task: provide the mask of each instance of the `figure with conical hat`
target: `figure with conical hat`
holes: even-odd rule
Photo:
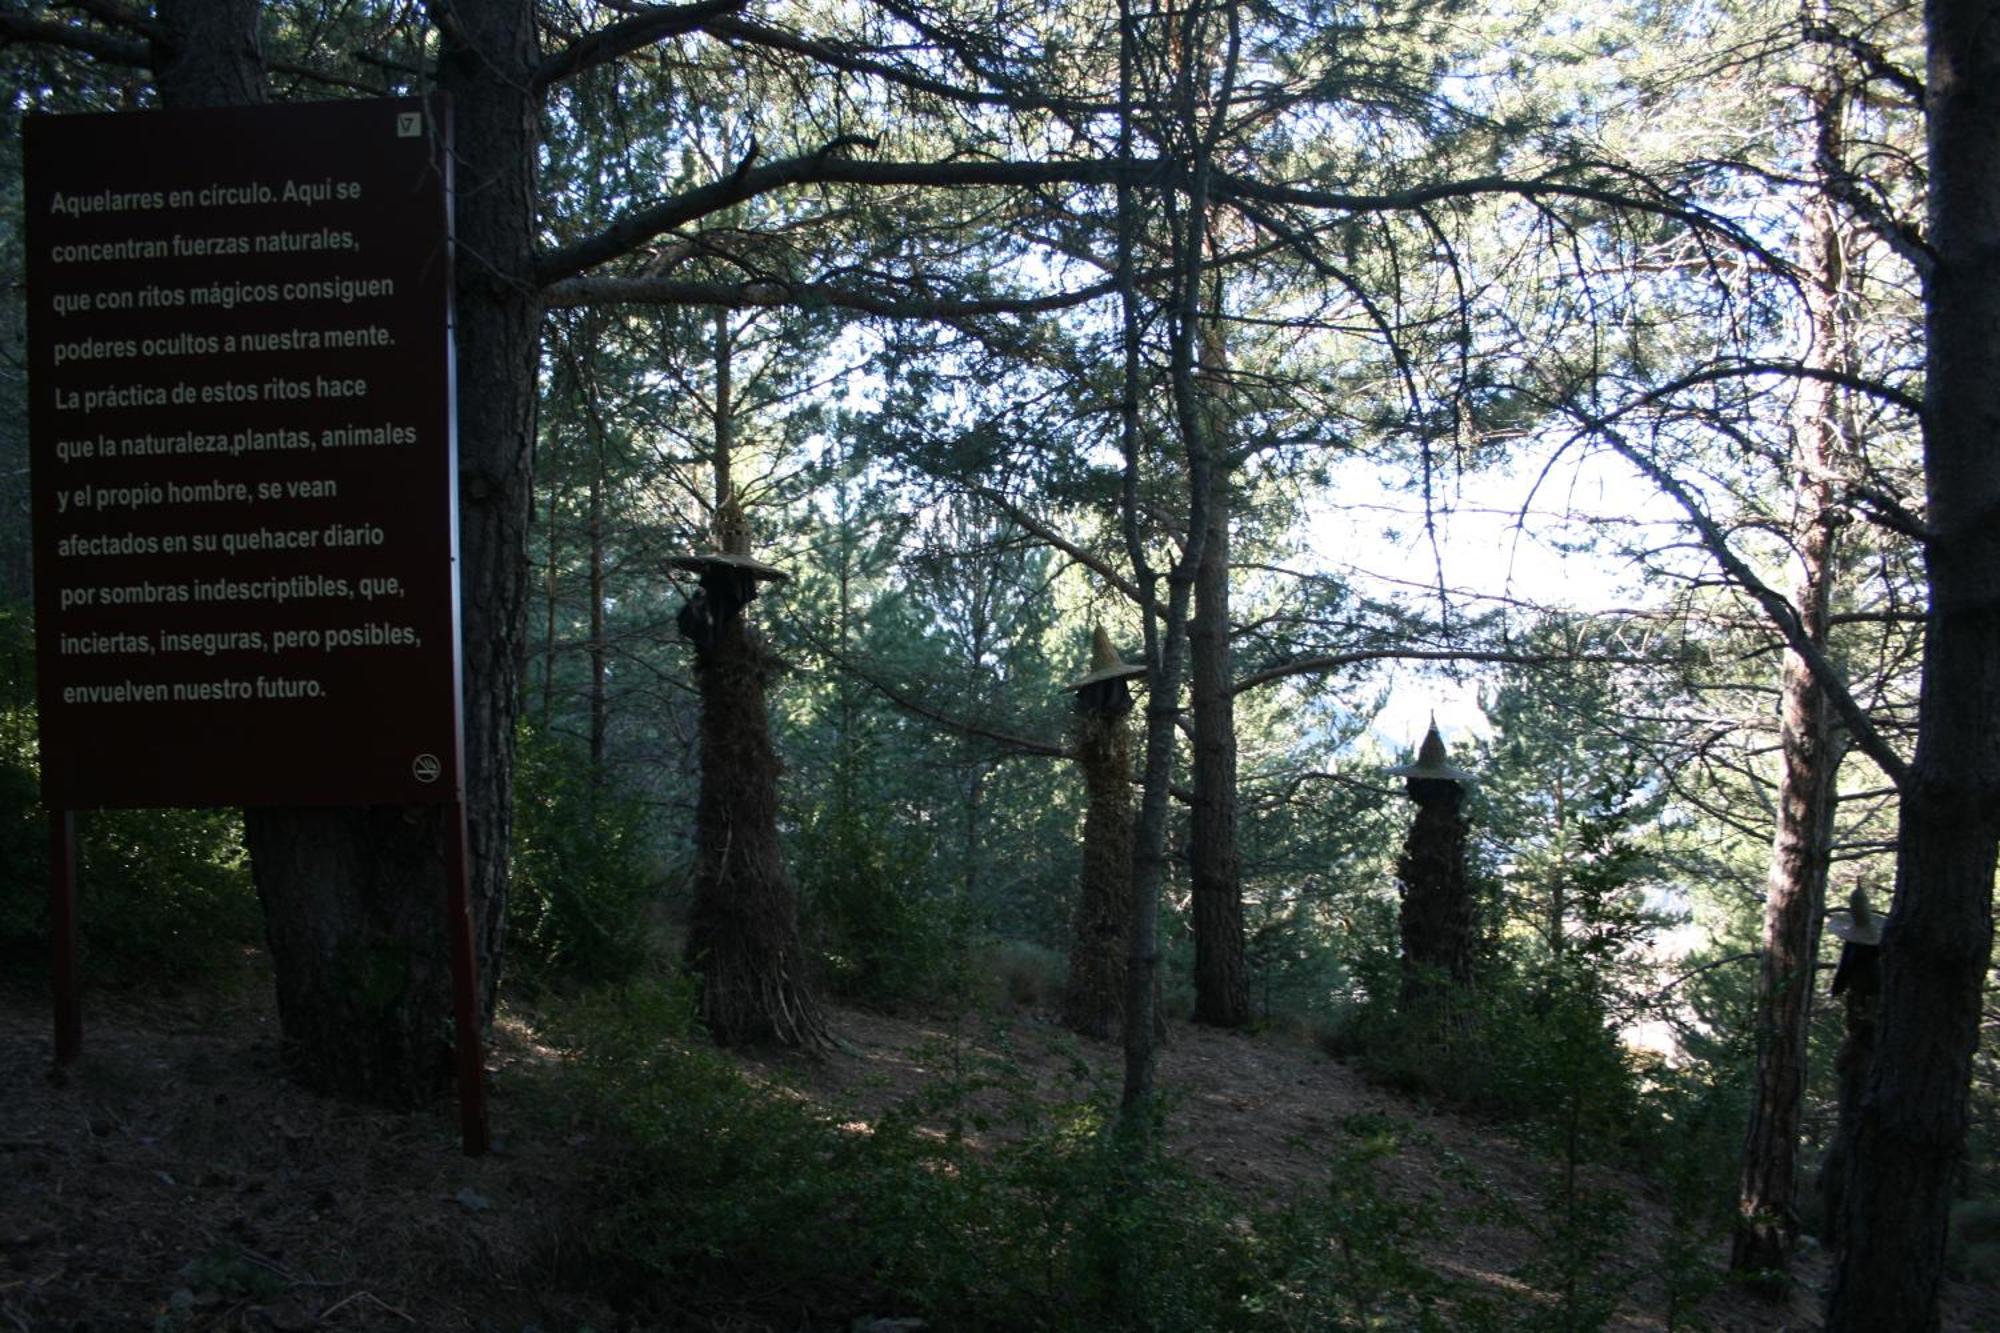
[[[1063,1024],[1082,1035],[1107,1039],[1120,1033],[1125,1004],[1129,930],[1133,904],[1132,848],[1134,839],[1129,728],[1126,720],[1134,705],[1130,683],[1145,674],[1145,667],[1123,663],[1102,626],[1094,628],[1091,671],[1067,687],[1076,695],[1077,754],[1087,788],[1083,868],[1063,1004]]]
[[[699,587],[677,615],[680,633],[694,646],[701,712],[694,903],[685,948],[686,965],[700,977],[699,1015],[711,1036],[722,1044],[775,1044],[812,1048],[826,1042],[825,1020],[809,980],[797,923],[796,894],[784,864],[777,829],[779,763],[770,738],[765,695],[780,666],[743,613],[763,583],[783,583],[789,575],[750,556],[748,519],[732,494],[716,510],[714,552],[671,559],[670,564],[699,575]]]
[[[1405,792],[1419,806],[1396,869],[1402,896],[1399,919],[1402,948],[1400,1002],[1406,1013],[1467,986],[1471,982],[1476,915],[1467,879],[1466,844],[1469,825],[1461,809],[1471,773],[1451,766],[1434,718],[1420,747],[1416,762],[1388,769],[1389,774],[1405,778]]]
[[[1876,1046],[1876,1019],[1881,986],[1880,966],[1882,918],[1871,910],[1864,891],[1858,886],[1850,894],[1848,911],[1827,914],[1827,927],[1843,944],[1829,993],[1845,1000],[1844,1034],[1835,1063],[1838,1079],[1838,1110],[1836,1126],[1821,1173],[1820,1186],[1823,1216],[1820,1240],[1828,1248],[1838,1245],[1844,1178],[1858,1122],[1862,1094],[1866,1086]]]

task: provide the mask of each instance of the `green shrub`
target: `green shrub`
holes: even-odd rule
[[[192,983],[224,973],[260,939],[260,917],[241,843],[240,817],[235,810],[175,809],[89,811],[77,815],[79,950],[86,977],[92,981]],[[47,967],[51,949],[48,927],[50,825],[39,803],[39,768],[31,625],[19,608],[0,609],[0,744],[0,957],[13,969]]]
[[[926,891],[931,865],[931,840],[920,830],[903,825],[885,810],[835,802],[818,812],[797,837],[795,857],[808,938],[816,945],[826,982],[833,993],[868,1004],[890,1006],[936,998],[953,982],[969,931],[969,915],[956,904]]]
[[[661,878],[646,836],[643,808],[611,788],[593,786],[586,756],[579,745],[524,728],[517,752],[512,886],[507,907],[510,962],[530,988],[554,982],[603,983],[629,978],[655,954],[653,914]]]
[[[1059,1006],[1067,979],[1067,959],[1062,953],[1042,945],[1018,940],[991,940],[975,952],[971,965],[977,971],[976,991],[992,1008],[1008,1007],[1049,1012]]]
[[[638,1320],[670,1310],[679,1323],[699,1325],[720,1310],[745,1327],[805,1308],[837,1323],[854,1314],[916,1315],[942,1328],[1051,1330],[1440,1327],[1428,1315],[1442,1287],[1409,1256],[1422,1211],[1386,1202],[1372,1187],[1372,1145],[1333,1161],[1327,1191],[1296,1209],[1253,1215],[1159,1148],[1157,1131],[1136,1142],[1119,1136],[1110,1101],[1079,1062],[1053,1098],[1007,1059],[940,1050],[922,1062],[949,1071],[867,1125],[824,1113],[782,1088],[749,1082],[727,1058],[694,1039],[687,990],[650,986],[588,997],[559,1013],[550,1031],[573,1054],[590,1114],[605,1124],[604,1205],[563,1279],[622,1287]]]
[[[1417,1242],[1438,1232],[1428,1205],[1398,1201],[1381,1191],[1375,1164],[1404,1146],[1409,1126],[1390,1117],[1364,1113],[1347,1117],[1327,1162],[1328,1179],[1318,1190],[1274,1214],[1260,1229],[1268,1266],[1251,1305],[1277,1327],[1359,1331],[1386,1328],[1425,1330],[1468,1327],[1463,1306],[1451,1303],[1456,1291],[1416,1257]]]
[[[1961,1280],[1990,1283],[2000,1276],[2000,1201],[1985,1199],[1963,1201],[1954,1205],[1950,1220],[1950,1238],[1947,1253],[1948,1269]]]
[[[1359,953],[1352,965],[1363,996],[1328,1025],[1322,1047],[1337,1058],[1357,1058],[1372,1077],[1401,1090],[1438,1098],[1494,1118],[1567,1129],[1576,1116],[1587,1139],[1624,1141],[1635,1120],[1639,1091],[1633,1063],[1611,1026],[1597,981],[1586,967],[1551,963],[1530,969],[1494,963],[1462,995],[1438,986],[1432,1002],[1413,1012],[1399,1008],[1400,962],[1386,947]]]

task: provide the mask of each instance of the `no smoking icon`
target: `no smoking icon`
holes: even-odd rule
[[[441,763],[437,756],[429,753],[423,753],[416,756],[412,762],[411,770],[414,777],[420,782],[427,784],[436,782],[441,774]]]

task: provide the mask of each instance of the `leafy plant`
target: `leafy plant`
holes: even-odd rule
[[[599,984],[631,977],[654,953],[653,910],[661,878],[647,837],[642,807],[617,791],[594,783],[577,744],[525,728],[518,748],[513,883],[508,902],[509,957],[520,965],[516,974],[532,986],[559,980]]]
[[[805,917],[819,946],[828,983],[836,993],[869,1003],[887,1005],[935,996],[947,980],[967,933],[966,913],[926,892],[931,861],[929,840],[922,833],[899,824],[891,811],[851,798],[824,806],[798,839],[798,865]]]
[[[783,1088],[753,1082],[696,1038],[686,991],[651,984],[593,995],[563,1008],[551,1028],[582,1074],[587,1112],[620,1148],[603,1159],[602,1194],[617,1201],[567,1262],[581,1266],[561,1276],[625,1290],[633,1306],[697,1320],[726,1307],[738,1321],[756,1322],[743,1293],[772,1309],[913,1314],[950,1329],[1203,1330],[1274,1327],[1442,1327],[1433,1314],[1447,1289],[1412,1257],[1412,1242],[1428,1224],[1425,1209],[1388,1200],[1376,1188],[1372,1165],[1398,1138],[1370,1130],[1331,1162],[1327,1189],[1294,1209],[1248,1212],[1146,1136],[1141,1144],[1119,1138],[1112,1103],[1079,1060],[1054,1098],[1006,1055],[976,1057],[954,1042],[919,1058],[944,1074],[870,1121],[825,1114]]]
[[[240,817],[233,809],[99,810],[77,816],[79,946],[87,976],[97,981],[192,983],[224,973],[258,939],[259,915],[241,842]],[[49,959],[48,921],[50,832],[41,806],[31,627],[25,610],[0,607],[0,657],[9,667],[0,677],[0,956],[12,965],[41,966]]]

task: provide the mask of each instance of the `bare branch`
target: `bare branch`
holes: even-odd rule
[[[1020,507],[998,491],[971,482],[963,487],[998,509],[1020,528],[1063,553],[1095,573],[1107,583],[1136,604],[1141,601],[1138,586],[1122,575],[1108,562],[1064,537],[1049,525]]]
[[[1845,52],[1854,58],[1871,80],[1883,82],[1895,89],[1909,108],[1921,112],[1925,105],[1926,89],[1922,79],[1891,60],[1885,51],[1857,35],[1845,32],[1829,24],[1808,22],[1801,29],[1806,39]]]
[[[1920,419],[1924,410],[1921,399],[1877,380],[1827,367],[1809,366],[1799,362],[1767,361],[1745,359],[1706,366],[1649,391],[1621,410],[1620,414],[1660,401],[1684,389],[1734,378],[1777,376],[1828,383],[1880,401]]]
[[[532,81],[538,90],[662,40],[702,28],[705,24],[741,9],[746,0],[701,0],[687,5],[654,7],[635,12],[633,16],[588,34],[542,62]]]
[[[895,300],[875,293],[824,283],[795,283],[772,279],[731,282],[639,277],[582,276],[565,279],[545,289],[543,302],[549,309],[619,303],[718,307],[736,309],[784,306],[840,308],[887,319],[953,321],[1011,315],[1031,315],[1079,306],[1113,293],[1116,285],[1110,280],[1081,289],[1032,297],[969,299],[944,298]]]
[[[1218,171],[1214,186],[1219,197],[1356,213],[1402,212],[1449,200],[1503,195],[1532,200],[1559,198],[1600,204],[1606,207],[1662,217],[1720,237],[1766,264],[1775,273],[1791,273],[1792,266],[1733,222],[1703,207],[1667,196],[1641,196],[1607,186],[1560,178],[1591,168],[1605,169],[1603,164],[1582,163],[1540,176],[1520,179],[1489,176],[1442,182],[1381,194],[1357,194],[1265,182]]]
[[[1681,506],[1709,553],[1728,577],[1762,606],[1790,648],[1804,662],[1829,699],[1856,745],[1900,788],[1907,780],[1908,764],[1887,741],[1852,694],[1844,677],[1807,632],[1798,612],[1787,599],[1764,583],[1730,547],[1726,535],[1679,479],[1602,420],[1589,419],[1573,404],[1569,410],[1588,421],[1588,427]]]
[[[47,20],[34,19],[15,13],[0,12],[0,43],[17,43],[47,45],[87,54],[104,63],[149,69],[153,63],[153,51],[150,42],[117,36],[77,25]]]
[[[872,141],[846,136],[821,150],[745,169],[624,216],[596,235],[541,258],[536,277],[544,287],[626,254],[657,235],[771,191],[799,184],[840,184],[929,188],[1040,187],[1060,184],[1137,186],[1186,183],[1186,165],[1163,159],[1036,161],[957,159],[929,162],[883,161],[854,158],[833,150],[854,142],[873,147]],[[1783,274],[1790,265],[1734,224],[1700,207],[1664,197],[1642,197],[1599,185],[1581,184],[1548,176],[1517,180],[1504,177],[1480,177],[1381,194],[1348,194],[1258,181],[1216,170],[1208,182],[1219,202],[1249,201],[1352,213],[1412,211],[1446,200],[1501,195],[1531,200],[1568,199],[1668,218],[1719,236]]]
[[[1531,654],[1465,649],[1440,649],[1436,650],[1390,647],[1308,657],[1270,666],[1241,677],[1231,687],[1231,694],[1241,694],[1255,688],[1298,675],[1320,674],[1348,666],[1377,661],[1404,661],[1482,662],[1530,666],[1549,666],[1585,662],[1631,665],[1645,665],[1649,659],[1615,654]]]
[[[890,685],[835,648],[814,640],[814,649],[897,707],[956,734],[989,741],[1013,755],[1066,759],[1075,757],[1069,748],[1041,740],[1002,732],[977,721],[953,716],[937,706]]]
[[[1014,110],[1055,110],[1071,116],[1099,115],[1116,108],[1106,100],[1050,97],[1034,94],[973,89],[918,73],[860,51],[817,40],[741,17],[723,17],[703,24],[703,30],[717,37],[759,48],[785,51],[849,73],[862,74],[962,105],[999,107]]]

